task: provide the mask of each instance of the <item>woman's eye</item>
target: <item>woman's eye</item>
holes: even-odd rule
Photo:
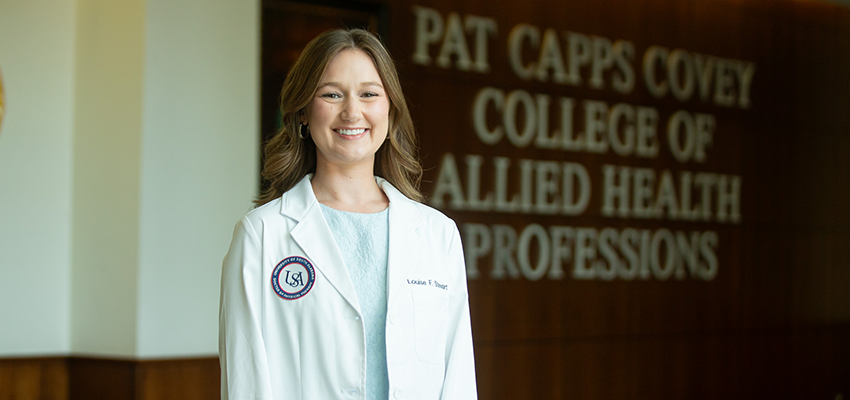
[[[322,95],[321,97],[335,99],[341,98],[341,96],[337,93],[333,93],[333,92],[331,93],[327,93]]]
[[[365,97],[377,97],[378,95],[377,93],[371,92],[367,92],[362,95]]]

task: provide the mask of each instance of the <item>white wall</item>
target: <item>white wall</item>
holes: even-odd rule
[[[140,179],[140,155],[145,37],[145,0],[78,0],[76,41],[73,188],[72,206],[71,331],[72,351],[78,354],[131,357],[135,355],[136,337],[135,332],[136,324]]]
[[[258,182],[259,76],[259,1],[213,0],[208,1],[178,0],[3,0],[0,4],[0,61],[7,98],[7,113],[0,129],[0,357],[76,354],[109,357],[152,358],[215,355],[217,351],[217,326],[220,267],[236,220],[249,210]]]
[[[4,0],[0,5],[0,60],[7,103],[6,114],[0,126],[0,356],[39,354],[63,354],[69,351],[71,207],[71,144],[72,140],[75,14],[74,0]]]
[[[142,164],[142,182],[137,344],[137,355],[143,358],[217,354],[218,305],[221,262],[229,244],[233,226],[251,207],[251,198],[258,184],[259,114],[259,1],[230,0],[206,1],[178,0],[148,0]]]

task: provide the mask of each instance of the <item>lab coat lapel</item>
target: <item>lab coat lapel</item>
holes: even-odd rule
[[[388,182],[379,178],[378,183],[390,200],[389,219],[388,283],[388,304],[392,305],[409,273],[418,263],[422,240],[418,233],[418,229],[422,222],[422,218],[414,202],[406,197]]]
[[[354,288],[341,254],[323,215],[319,204],[312,190],[310,179],[312,175],[308,175],[283,196],[282,202],[281,213],[299,221],[290,233],[294,241],[302,248],[308,259],[312,261],[315,267],[359,313],[360,308]]]

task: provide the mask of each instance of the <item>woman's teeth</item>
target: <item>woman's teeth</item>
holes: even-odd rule
[[[349,136],[358,135],[363,133],[367,130],[365,129],[337,129],[336,132],[340,133],[340,134]]]

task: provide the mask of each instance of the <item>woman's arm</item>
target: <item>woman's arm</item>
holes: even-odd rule
[[[449,314],[450,318],[447,339],[447,362],[441,400],[464,400],[477,399],[477,392],[470,318],[465,262],[459,233],[454,223],[451,242],[448,251],[448,260],[451,267],[452,281],[449,286],[458,290],[451,290],[449,302]]]
[[[261,247],[259,238],[246,216],[236,226],[230,248],[223,263],[220,304],[219,335],[219,354],[221,369],[221,400],[263,399],[272,400],[272,395],[266,353],[262,332],[262,283]]]

